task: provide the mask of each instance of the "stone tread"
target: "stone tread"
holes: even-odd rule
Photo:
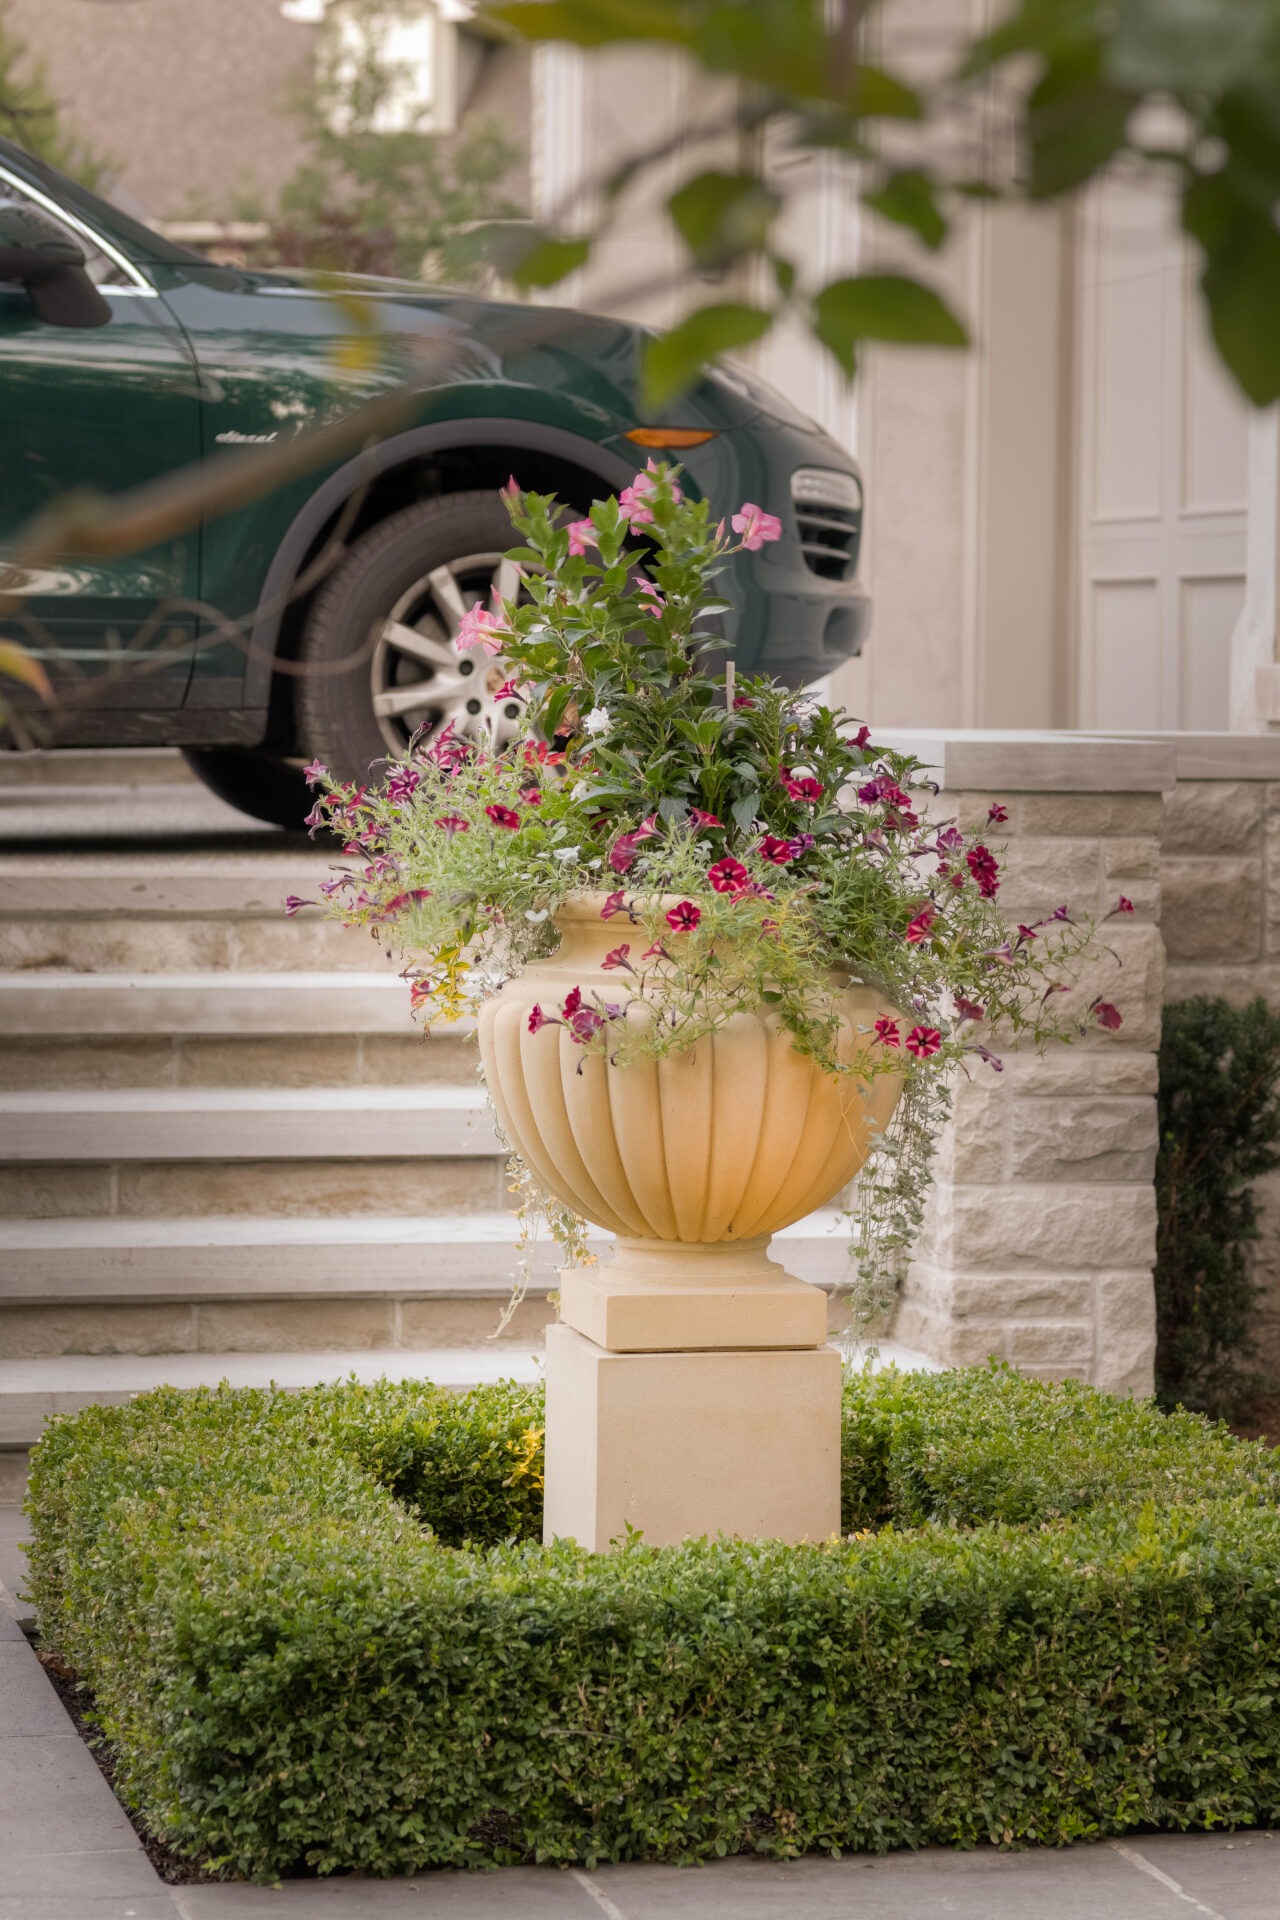
[[[392,972],[308,971],[95,974],[35,969],[22,973],[0,973],[0,1032],[25,1038],[170,1037],[279,1037],[327,1035],[411,1035],[422,1030],[411,1020],[407,985]],[[439,1030],[445,1037],[472,1034],[475,1020],[465,1020]]]
[[[95,1162],[349,1158],[493,1157],[502,1154],[480,1087],[400,1087],[272,1089],[175,1088],[107,1091],[12,1092],[0,1093],[0,1164],[34,1164],[60,1161]]]
[[[102,1302],[149,1302],[206,1299],[338,1298],[376,1295],[502,1297],[509,1291],[515,1269],[516,1224],[511,1214],[464,1215],[166,1219],[86,1218],[0,1221],[0,1305]],[[775,1255],[801,1278],[833,1288],[848,1277],[847,1231],[839,1213],[825,1210],[775,1235]],[[554,1284],[557,1249],[544,1231],[533,1250],[533,1285],[539,1292]],[[610,1244],[609,1235],[592,1230],[592,1246],[602,1254]]]

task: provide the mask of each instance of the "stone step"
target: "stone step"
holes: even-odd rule
[[[91,1218],[0,1221],[0,1305],[202,1300],[220,1298],[360,1297],[384,1292],[420,1298],[458,1294],[497,1299],[509,1293],[516,1265],[514,1215],[481,1213],[460,1215],[261,1218],[235,1216],[194,1219]],[[838,1213],[827,1209],[775,1235],[775,1256],[800,1277],[833,1288],[848,1276],[847,1227]],[[554,1284],[557,1249],[545,1232],[531,1251],[532,1284],[544,1290]],[[593,1252],[605,1254],[611,1237],[593,1229],[589,1237]]]
[[[0,1165],[259,1160],[472,1158],[499,1156],[502,1151],[487,1113],[483,1089],[448,1085],[420,1087],[207,1088],[199,1087],[0,1093]]]
[[[358,1349],[320,1353],[285,1352],[67,1356],[28,1360],[0,1360],[0,1450],[21,1454],[37,1441],[46,1419],[94,1404],[122,1404],[156,1386],[211,1387],[220,1384],[288,1389],[354,1377],[363,1381],[419,1379],[456,1391],[504,1379],[533,1382],[541,1375],[541,1343],[506,1346],[490,1343],[458,1348]],[[937,1371],[924,1356],[895,1342],[881,1341],[871,1365]],[[861,1350],[853,1351],[852,1363],[861,1364]]]
[[[385,1035],[413,1034],[407,986],[396,971],[377,971],[122,973],[101,975],[55,970],[0,974],[0,1034],[65,1039],[108,1037],[210,1037],[214,1038]],[[473,1020],[440,1031],[451,1036],[473,1033]]]
[[[321,851],[292,849],[279,853],[164,854],[112,853],[83,854],[9,855],[0,860],[0,919],[133,917],[157,915],[169,917],[283,917],[287,895],[311,899],[329,873],[334,857]]]
[[[107,749],[0,750],[0,788],[75,789],[87,786],[113,788],[176,784],[190,786],[198,784],[177,749],[117,748]]]

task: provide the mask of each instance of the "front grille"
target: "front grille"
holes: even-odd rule
[[[792,495],[800,544],[809,570],[833,582],[852,579],[857,567],[862,523],[862,489],[855,475],[832,470],[800,469],[792,475]]]

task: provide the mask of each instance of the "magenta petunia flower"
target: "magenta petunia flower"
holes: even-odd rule
[[[929,937],[930,930],[938,917],[938,908],[931,903],[927,903],[918,910],[909,923],[905,937],[908,944],[917,944]]]
[[[970,1021],[978,1022],[984,1019],[985,1011],[983,1007],[957,992],[954,997],[957,1016],[957,1025]]]
[[[1132,914],[1134,910],[1132,901],[1122,894],[1115,905],[1105,917],[1109,918],[1119,915]]]
[[[329,769],[317,759],[309,762],[303,771],[304,779],[308,785],[315,785],[329,776]]]
[[[645,950],[641,957],[646,960],[655,958],[670,961],[672,957],[661,940],[655,942]]]
[[[789,843],[792,858],[796,859],[814,847],[817,843],[814,835],[806,832],[792,837]]]
[[[605,1024],[604,1016],[593,1008],[582,1007],[576,1010],[568,1022],[570,1033],[575,1042],[582,1044],[590,1040]]]
[[[568,1020],[581,1008],[582,998],[581,986],[575,986],[566,996],[561,1008],[562,1015]]]
[[[1036,927],[1018,923],[1018,944],[1034,941],[1038,936]]]
[[[462,816],[455,814],[450,814],[438,818],[434,821],[435,825],[449,835],[459,832],[469,831],[470,823]]]
[[[1113,1004],[1099,1000],[1094,1003],[1091,1009],[1099,1027],[1110,1030],[1118,1030],[1123,1023],[1122,1015]]]
[[[568,540],[568,551],[571,556],[578,557],[585,555],[588,546],[598,545],[598,535],[590,518],[583,518],[572,522],[567,526]]]
[[[816,803],[824,791],[824,785],[812,776],[795,776],[783,769],[780,776],[782,784],[791,799],[806,802],[811,804]]]
[[[726,856],[708,869],[708,878],[714,890],[720,893],[737,893],[747,884],[749,877],[746,868],[730,856]]]
[[[1007,806],[997,802],[990,805],[987,817],[989,823],[1003,823],[1009,818]]]
[[[789,863],[794,856],[791,841],[781,839],[772,835],[765,835],[758,848],[759,855],[769,863],[781,866]]]
[[[484,809],[486,815],[494,825],[510,830],[517,830],[520,825],[520,817],[514,810],[499,804],[491,804]]]
[[[852,738],[850,744],[855,748],[861,750],[867,746],[870,736],[870,729],[866,724],[862,724]]]
[[[534,1034],[548,1024],[552,1024],[545,1015],[539,1004],[535,1003],[529,1014],[527,1024],[529,1033]]]
[[[326,817],[323,811],[323,802],[318,800],[313,806],[310,812],[305,818],[303,823],[309,830],[314,831],[324,825]]]
[[[629,911],[625,902],[625,894],[623,889],[618,889],[607,896],[604,904],[600,910],[599,917],[606,920],[610,919],[620,912]]]
[[[641,836],[632,832],[620,835],[609,852],[607,858],[609,867],[617,874],[626,874],[636,861]]]
[[[875,1036],[885,1046],[896,1047],[900,1046],[900,1031],[896,1022],[886,1017],[882,1017],[876,1020],[874,1027]]]
[[[628,957],[631,949],[629,943],[623,943],[608,952],[601,963],[602,970],[613,970],[619,968],[634,971]]]
[[[967,866],[977,885],[980,896],[993,899],[999,888],[998,874],[999,870],[998,864],[985,845],[980,844],[968,850],[965,856]]]
[[[754,709],[755,703],[753,699],[743,693],[734,696],[733,706],[735,711]]]
[[[752,502],[745,502],[739,512],[731,516],[731,527],[741,536],[743,546],[749,551],[756,551],[766,543],[778,540],[782,535],[781,521]]]
[[[905,1043],[907,1050],[919,1058],[929,1058],[940,1049],[942,1042],[941,1033],[937,1030],[924,1025],[918,1025],[907,1035]]]
[[[541,789],[535,785],[520,789],[520,798],[527,806],[541,806],[543,795]]]
[[[697,927],[702,916],[700,908],[694,903],[686,899],[681,901],[665,914],[666,921],[673,931],[691,931]]]
[[[689,817],[693,824],[701,830],[723,830],[723,822],[714,813],[698,808],[691,808]]]
[[[284,910],[287,917],[294,917],[302,908],[317,904],[316,902],[301,898],[297,896],[289,895],[285,899]]]
[[[410,800],[421,781],[421,774],[412,767],[402,766],[388,780],[386,788],[387,798],[397,804]]]
[[[939,832],[936,842],[936,847],[939,852],[947,854],[957,851],[963,846],[963,834],[952,824]]]

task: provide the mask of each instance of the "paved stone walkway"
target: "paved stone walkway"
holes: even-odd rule
[[[19,1628],[13,1591],[0,1584],[0,1920],[289,1920],[637,1920],[987,1920],[1268,1920],[1280,1916],[1280,1834],[1152,1835],[1055,1851],[1002,1854],[985,1848],[967,1854],[938,1849],[883,1858],[809,1859],[787,1865],[744,1857],[693,1870],[635,1864],[596,1872],[511,1869],[485,1874],[428,1873],[392,1880],[291,1881],[278,1889],[229,1884],[171,1888],[162,1884]],[[6,1571],[14,1572],[18,1516],[8,1508]]]

